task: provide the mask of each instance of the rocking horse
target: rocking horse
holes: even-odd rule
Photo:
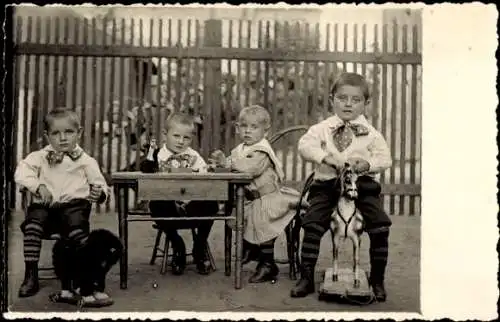
[[[333,257],[332,268],[326,269],[324,282],[320,286],[319,294],[321,299],[325,299],[328,295],[347,299],[353,302],[361,304],[371,302],[372,298],[372,294],[366,274],[360,267],[360,250],[364,224],[362,215],[356,207],[355,202],[358,195],[356,183],[358,176],[347,162],[340,172],[338,179],[340,183],[340,195],[337,206],[332,211],[330,229],[333,248]],[[338,265],[339,249],[341,241],[348,239],[351,241],[353,246],[353,263],[352,270],[348,269],[339,269]]]

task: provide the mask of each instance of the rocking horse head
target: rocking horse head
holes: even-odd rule
[[[358,192],[356,183],[357,179],[357,175],[354,171],[349,163],[345,163],[345,165],[341,171],[340,176],[341,192],[341,196],[353,200],[357,198]]]

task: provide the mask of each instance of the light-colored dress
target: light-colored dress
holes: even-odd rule
[[[264,139],[259,142],[251,146],[241,144],[232,150],[230,158],[232,169],[241,172],[253,174],[254,178],[253,181],[245,187],[247,196],[260,196],[252,200],[246,198],[244,206],[244,239],[253,244],[260,244],[277,237],[282,233],[295,214],[295,205],[299,202],[300,193],[293,189],[281,186],[284,175],[278,159],[268,141]]]

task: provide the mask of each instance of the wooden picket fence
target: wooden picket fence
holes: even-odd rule
[[[385,137],[391,148],[394,166],[380,176],[387,192],[386,205],[389,214],[420,214],[421,106],[421,49],[420,30],[418,26],[374,25],[305,24],[270,21],[172,20],[103,20],[74,17],[28,16],[16,15],[15,20],[15,102],[14,109],[17,116],[14,163],[42,145],[42,116],[55,105],[69,105],[80,113],[84,127],[83,147],[96,158],[106,174],[125,168],[139,158],[140,152],[129,139],[134,136],[140,141],[142,127],[157,136],[169,110],[189,107],[195,115],[201,116],[202,126],[195,144],[205,157],[213,149],[221,147],[227,152],[236,143],[233,122],[239,108],[254,103],[260,103],[269,108],[273,120],[272,133],[290,126],[302,124],[311,125],[331,114],[328,102],[328,88],[340,71],[355,71],[365,76],[371,85],[372,101],[365,115]],[[297,137],[293,137],[279,150],[288,180],[304,180],[312,168],[300,159],[296,150]],[[111,119],[118,129],[107,127]],[[221,84],[233,90],[222,92]],[[105,210],[114,209],[112,201]]]

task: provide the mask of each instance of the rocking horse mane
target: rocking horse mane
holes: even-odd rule
[[[357,176],[349,163],[345,163],[345,165],[340,171],[340,173],[337,179],[340,181],[340,197],[345,199],[352,200],[356,198],[357,193],[356,180]],[[354,196],[348,195],[349,191],[354,192]]]

